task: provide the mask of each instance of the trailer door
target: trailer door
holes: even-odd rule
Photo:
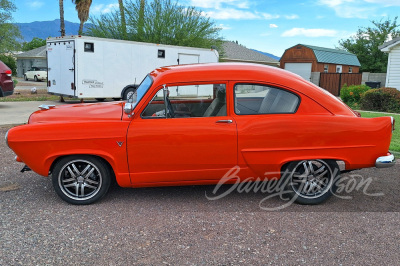
[[[75,78],[75,42],[71,40],[67,41],[48,42],[47,45],[48,74],[48,92],[60,95],[72,96],[76,96]]]
[[[195,64],[199,63],[199,55],[197,54],[189,54],[179,53],[178,56],[178,63],[179,65],[188,64]]]

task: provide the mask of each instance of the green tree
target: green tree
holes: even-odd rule
[[[118,39],[126,39],[130,40],[163,44],[185,46],[209,48],[212,46],[220,47],[222,42],[219,34],[220,30],[211,19],[203,15],[200,11],[193,7],[182,6],[177,3],[170,0],[156,0],[152,1],[136,0],[125,3],[126,35],[121,22],[121,13],[116,10],[110,13],[90,18],[91,24],[88,28],[86,34],[91,36]]]
[[[78,33],[80,35],[82,34],[83,30],[84,23],[88,20],[89,16],[89,12],[91,4],[92,4],[92,0],[72,0],[73,4],[74,2],[76,6],[75,9],[76,9],[78,13],[78,17],[80,21],[80,25]]]
[[[8,66],[11,70],[13,75],[16,75],[17,67],[16,63],[16,59],[11,55],[8,55],[0,54],[0,61],[1,61]]]
[[[386,73],[387,70],[388,54],[380,51],[379,46],[393,38],[400,37],[399,25],[397,22],[397,16],[393,21],[389,20],[371,21],[374,26],[359,28],[355,36],[345,39],[339,41],[339,45],[344,49],[356,55],[361,63],[361,71],[365,72]]]
[[[11,52],[19,49],[19,44],[18,39],[21,38],[21,35],[18,27],[12,24],[12,12],[16,12],[16,7],[11,0],[0,0],[0,53]]]
[[[22,45],[22,50],[24,51],[28,51],[46,45],[46,40],[36,37],[35,37],[29,42],[24,42]]]

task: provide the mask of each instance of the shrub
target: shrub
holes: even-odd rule
[[[371,89],[371,88],[365,85],[352,85],[348,86],[345,83],[340,92],[340,96],[341,98],[347,105],[352,106],[356,105],[357,106],[360,102],[361,96],[367,91]]]
[[[363,110],[378,111],[385,112],[400,113],[400,91],[394,88],[390,88],[384,87],[385,88],[373,89],[369,90],[362,95],[360,103]]]
[[[17,68],[16,60],[11,56],[6,55],[2,54],[0,54],[0,61],[1,61],[5,64],[11,69],[12,73],[15,77],[16,74]]]

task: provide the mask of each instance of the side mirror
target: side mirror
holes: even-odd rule
[[[130,118],[133,114],[133,111],[134,107],[133,103],[129,102],[126,102],[124,106],[124,111]]]

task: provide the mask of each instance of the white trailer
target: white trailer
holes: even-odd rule
[[[107,98],[120,98],[127,99],[149,72],[158,67],[172,65],[218,62],[219,54],[215,49],[208,49],[185,47],[108,39],[83,36],[47,38],[48,93],[51,94],[83,99],[88,98],[95,98],[101,100]]]

